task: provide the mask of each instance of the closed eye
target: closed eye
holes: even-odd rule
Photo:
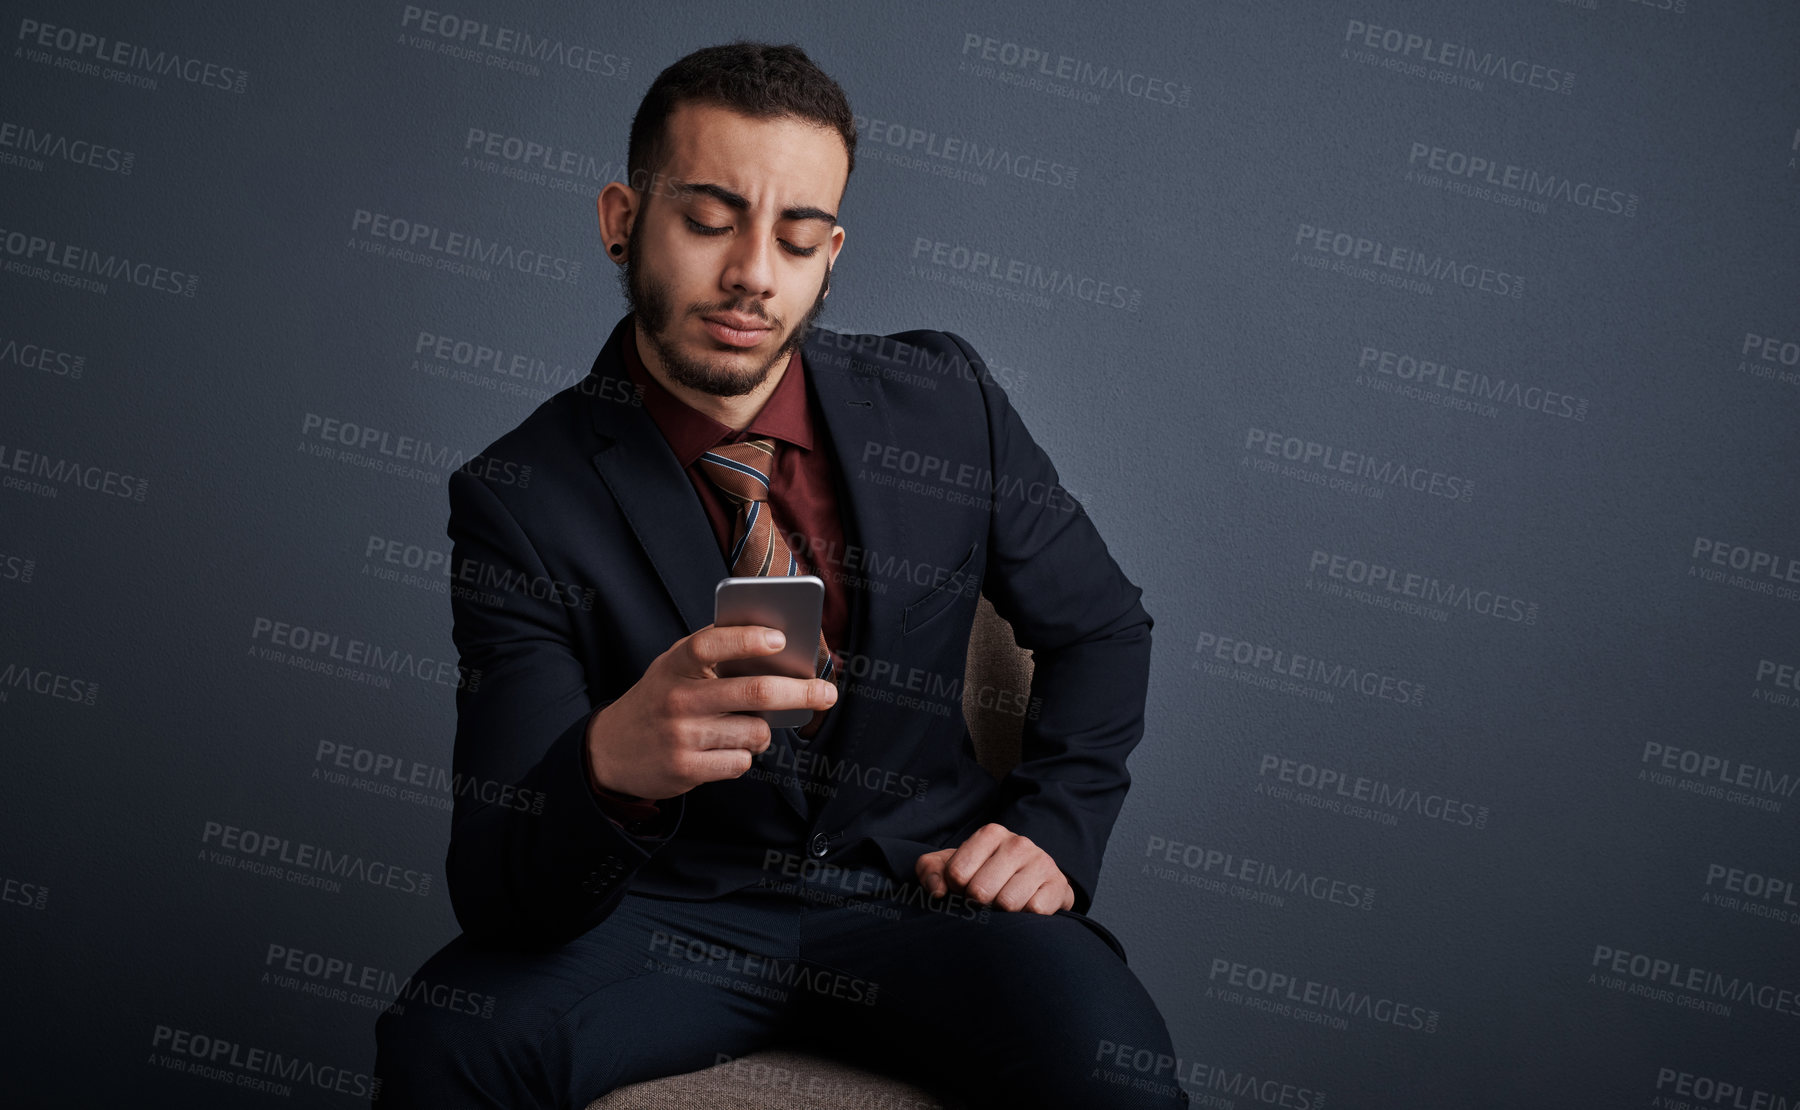
[[[690,217],[684,216],[687,225],[691,231],[704,236],[715,236],[724,234],[731,230],[729,227],[716,227],[702,224]],[[819,248],[817,246],[802,248],[783,240],[781,244],[785,250],[798,257],[809,257],[815,254]]]

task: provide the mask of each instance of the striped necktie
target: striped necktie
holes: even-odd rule
[[[768,503],[770,475],[774,471],[776,440],[760,437],[736,443],[721,444],[703,453],[699,460],[703,472],[737,508],[733,545],[726,558],[734,577],[799,576],[801,568],[784,539]],[[832,681],[842,690],[842,682],[821,629],[815,664],[815,676]]]

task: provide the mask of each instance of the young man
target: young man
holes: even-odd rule
[[[416,999],[377,1023],[381,1106],[578,1106],[614,1088],[779,1044],[814,1046],[991,1106],[1178,1106],[1186,1096],[1119,1061],[1174,1059],[1165,1025],[1109,932],[1086,917],[1106,840],[1130,782],[1123,762],[1141,735],[1153,620],[979,358],[947,332],[852,337],[813,330],[845,232],[836,217],[854,161],[855,127],[842,90],[797,48],[740,43],[696,51],[659,75],[632,121],[628,186],[609,183],[598,198],[599,228],[631,304],[584,381],[554,396],[450,481],[450,534],[459,577],[504,585],[453,597],[454,641],[479,681],[459,690],[455,766],[460,781],[507,786],[458,793],[446,871],[462,933],[414,976]],[[998,785],[973,759],[959,703],[971,625],[981,593],[1011,625],[1035,664],[1020,765]],[[818,573],[827,589],[816,678],[719,677],[720,662],[773,653],[760,627],[713,627],[712,587],[726,575]],[[805,727],[770,729],[754,709],[812,708]]]

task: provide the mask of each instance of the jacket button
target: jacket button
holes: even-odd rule
[[[822,832],[814,834],[810,842],[810,851],[813,856],[823,858],[829,851],[829,838]]]

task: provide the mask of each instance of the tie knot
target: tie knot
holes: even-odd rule
[[[720,444],[702,454],[699,461],[704,474],[729,497],[738,502],[759,502],[768,500],[771,474],[774,466],[776,440],[766,437],[759,437],[735,443]]]

